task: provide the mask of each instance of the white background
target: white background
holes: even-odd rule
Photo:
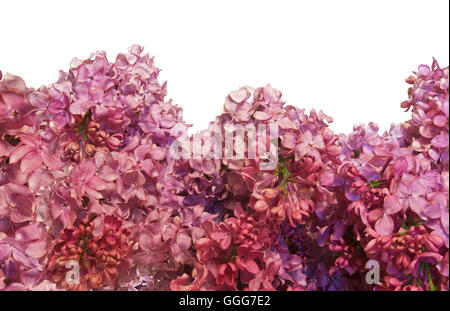
[[[95,50],[105,50],[111,60],[134,43],[141,44],[155,59],[157,66],[162,69],[161,78],[168,81],[169,98],[184,109],[184,119],[198,130],[204,128],[220,112],[227,93],[243,85],[263,86],[268,83],[282,91],[286,103],[309,109],[323,110],[335,119],[332,128],[337,132],[349,132],[354,123],[376,121],[382,130],[387,130],[391,123],[404,121],[410,116],[399,108],[400,102],[406,99],[407,86],[404,80],[421,63],[431,64],[433,55],[444,66],[448,66],[449,52],[449,0],[331,1],[193,1],[66,1],[27,1],[7,0],[0,2],[0,70],[18,75],[24,78],[28,86],[36,87],[56,81],[59,69],[67,70],[72,57],[86,58]]]

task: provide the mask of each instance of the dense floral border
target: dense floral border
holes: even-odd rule
[[[449,68],[441,68],[434,59],[432,66],[422,65],[405,81],[409,84],[408,97],[400,106],[411,113],[411,119],[379,135],[377,124],[356,125],[350,135],[334,134],[328,126],[332,118],[323,113],[285,105],[280,92],[268,86],[255,89],[244,87],[226,96],[223,113],[210,124],[223,128],[228,125],[277,124],[279,128],[278,166],[273,170],[260,170],[260,159],[173,159],[167,150],[177,138],[170,130],[177,125],[187,125],[182,118],[182,110],[166,99],[166,83],[158,82],[158,69],[148,54],[142,55],[142,47],[134,44],[127,54],[119,54],[114,62],[108,61],[104,52],[93,53],[87,60],[73,59],[68,72],[61,71],[57,82],[37,90],[27,88],[23,79],[8,73],[0,80],[0,290],[353,290],[449,290]],[[367,277],[368,262],[379,269],[380,279],[376,282]]]

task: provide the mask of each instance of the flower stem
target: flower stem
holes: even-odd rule
[[[436,286],[435,286],[431,277],[431,275],[429,265],[428,263],[423,264],[425,265],[426,272],[428,277],[428,281],[430,288],[429,290],[432,291],[436,291],[438,290]]]

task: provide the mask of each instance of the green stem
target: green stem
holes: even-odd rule
[[[290,174],[290,173],[287,168],[286,159],[284,158],[283,157],[282,162],[283,162],[282,173],[283,178],[282,187],[284,191],[285,195],[289,194],[288,193],[288,190],[287,185]]]
[[[425,268],[427,273],[429,285],[430,287],[430,291],[437,291],[437,287],[435,286],[431,277],[431,273],[430,271],[429,264],[427,263],[425,263]]]

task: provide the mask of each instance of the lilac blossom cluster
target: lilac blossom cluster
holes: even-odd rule
[[[0,290],[280,290],[284,291],[331,290],[449,290],[449,68],[440,68],[434,59],[432,66],[422,65],[406,81],[410,86],[407,99],[400,106],[411,113],[411,119],[380,135],[376,124],[356,125],[350,135],[334,134],[328,125],[334,120],[322,112],[310,111],[287,105],[279,92],[269,85],[256,89],[245,87],[229,93],[225,100],[223,113],[214,119],[200,140],[187,137],[189,144],[213,145],[211,132],[221,128],[225,133],[230,127],[253,128],[262,125],[277,125],[279,134],[274,141],[267,136],[254,140],[247,133],[239,143],[248,146],[243,158],[173,158],[169,150],[179,138],[176,128],[189,127],[182,118],[182,109],[166,99],[166,84],[158,81],[159,70],[140,46],[135,45],[111,63],[104,52],[93,53],[87,60],[73,59],[68,72],[61,71],[57,82],[37,89],[27,88],[22,78],[9,74],[0,77]],[[379,263],[380,281],[368,284],[366,263],[371,260]],[[259,150],[267,150],[278,160],[274,168],[261,166],[269,156]],[[228,146],[221,145],[224,154]]]

